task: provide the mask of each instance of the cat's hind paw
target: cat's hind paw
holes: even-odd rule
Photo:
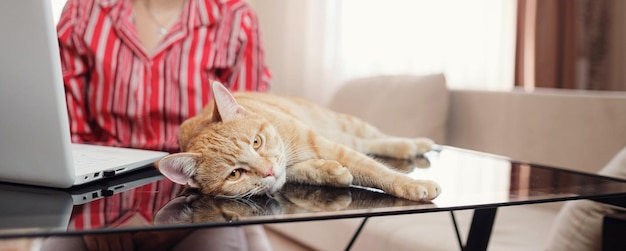
[[[416,146],[416,155],[422,155],[432,150],[434,145],[435,145],[435,142],[431,139],[423,137],[419,137],[421,138],[416,138],[414,139]]]
[[[424,180],[413,180],[409,182],[399,182],[393,186],[393,191],[388,192],[391,194],[398,197],[416,201],[429,201],[434,199],[441,194],[441,187],[436,183],[432,181]]]

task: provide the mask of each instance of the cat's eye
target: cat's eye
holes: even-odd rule
[[[257,150],[262,144],[262,138],[258,135],[257,134],[254,140],[252,145],[255,150]]]
[[[232,181],[238,180],[245,171],[244,169],[234,169],[227,178],[227,180]]]

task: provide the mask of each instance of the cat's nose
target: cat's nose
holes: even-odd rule
[[[273,168],[271,166],[265,171],[264,176],[267,177],[273,176],[275,175],[274,172]]]

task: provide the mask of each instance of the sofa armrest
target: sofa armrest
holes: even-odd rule
[[[517,89],[510,91],[493,91],[451,90],[451,99],[448,129],[448,141],[450,145],[507,156],[515,159],[591,173],[597,173],[626,143],[626,92],[580,91],[556,89],[539,89],[531,93]]]

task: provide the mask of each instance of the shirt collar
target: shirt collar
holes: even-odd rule
[[[104,8],[108,8],[118,3],[120,1],[118,0],[100,0],[99,4]]]
[[[218,21],[221,16],[221,11],[224,5],[224,0],[186,0],[191,2],[184,5],[188,8],[187,10],[183,9],[183,12],[188,12],[189,14],[186,20],[181,20],[191,27],[208,26]],[[126,8],[130,15],[131,9],[130,0],[100,0],[99,3],[102,9],[108,12],[112,20],[118,20],[124,11]]]

